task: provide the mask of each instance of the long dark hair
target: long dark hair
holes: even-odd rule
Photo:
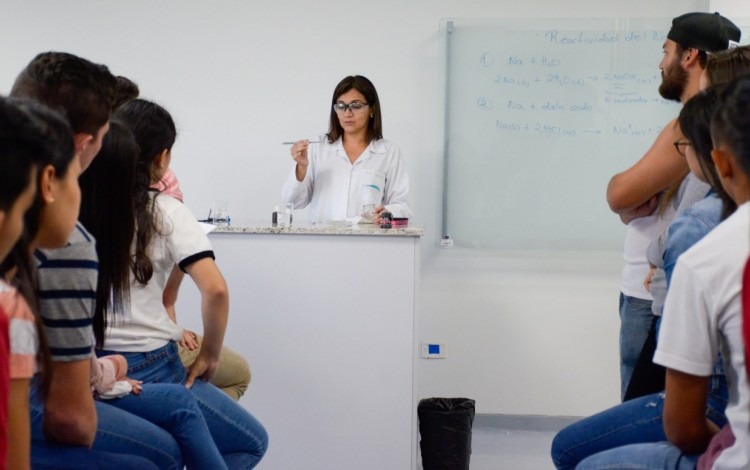
[[[368,110],[371,117],[368,122],[367,134],[366,137],[368,142],[383,138],[381,111],[380,104],[377,92],[371,81],[365,77],[357,75],[358,76],[348,76],[341,80],[334,90],[331,102],[330,116],[328,137],[329,143],[333,143],[343,136],[343,130],[333,106],[342,95],[353,89],[361,93],[365,98],[369,106]]]
[[[97,347],[101,348],[103,344],[107,325],[107,313],[115,314],[123,312],[123,306],[129,302],[130,286],[129,278],[130,268],[130,251],[135,229],[134,207],[135,169],[140,150],[131,131],[123,123],[112,119],[108,133],[103,140],[101,150],[87,170],[79,179],[82,194],[81,209],[79,219],[95,237],[99,266],[93,327]]]
[[[711,87],[695,95],[685,103],[679,115],[678,120],[681,131],[693,147],[699,164],[708,182],[715,190],[723,203],[722,219],[733,213],[737,205],[724,189],[721,183],[711,157],[711,151],[713,147],[710,129],[711,119],[719,104],[720,87]]]
[[[42,170],[48,166],[53,166],[57,178],[64,178],[75,155],[75,149],[71,127],[62,115],[38,103],[28,100],[4,100],[0,122],[3,133],[15,134],[12,145],[18,154],[23,153],[37,165],[37,183],[41,176]],[[0,275],[5,276],[15,269],[13,282],[29,305],[34,314],[39,343],[38,360],[41,366],[42,376],[42,389],[45,393],[49,385],[50,363],[50,355],[48,345],[39,313],[39,304],[37,294],[38,287],[35,270],[32,265],[30,253],[31,245],[39,230],[41,214],[45,204],[38,190],[31,208],[24,215],[24,229],[21,236],[8,255],[0,264]],[[2,180],[7,177],[2,173]]]
[[[2,179],[0,183],[0,210],[8,211],[32,181],[32,169],[36,168],[39,159],[38,154],[42,152],[44,144],[38,141],[38,136],[31,121],[25,112],[4,98],[0,97],[0,156],[0,175]]]
[[[164,150],[170,151],[176,139],[177,134],[175,125],[169,113],[162,107],[157,104],[141,99],[136,99],[126,103],[116,110],[115,117],[127,125],[131,130],[140,149],[139,157],[136,165],[134,207],[136,220],[135,251],[131,265],[136,280],[142,284],[146,285],[153,275],[153,264],[147,252],[151,240],[158,229],[153,206],[155,200],[150,197],[151,172],[154,161]]]

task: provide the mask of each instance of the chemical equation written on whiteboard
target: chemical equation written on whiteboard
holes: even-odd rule
[[[662,79],[657,66],[641,70],[612,70],[612,66],[598,71],[594,63],[584,67],[578,66],[580,58],[564,54],[557,56],[554,52],[540,54],[494,53],[486,51],[479,55],[478,65],[483,72],[485,95],[475,97],[476,109],[493,117],[497,131],[512,133],[523,133],[554,137],[598,136],[605,135],[624,137],[656,136],[662,128],[654,125],[636,125],[632,115],[668,103],[655,93]],[[544,38],[556,45],[562,45],[663,40],[663,35],[654,33],[600,34],[578,34],[547,31]],[[589,115],[586,120],[575,117]],[[622,115],[619,123],[617,118]]]
[[[619,125],[614,125],[606,129],[590,128],[578,130],[548,122],[532,122],[510,121],[496,120],[496,128],[499,130],[514,133],[543,135],[565,137],[575,137],[578,135],[605,135],[627,137],[632,136],[632,137],[655,136],[659,134],[663,128],[659,126],[652,126],[640,127],[631,123],[627,123]]]

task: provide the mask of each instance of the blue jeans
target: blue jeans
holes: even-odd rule
[[[268,444],[268,436],[262,425],[245,409],[216,387],[202,380],[196,380],[191,390],[208,426],[211,436],[229,469],[254,468],[266,452]],[[118,353],[124,355],[129,363],[128,376],[133,379],[140,380],[147,384],[159,383],[176,384],[184,384],[187,377],[187,372],[180,359],[176,342],[171,342],[164,347],[145,353],[126,353],[114,351],[98,351],[101,356]]]
[[[664,392],[633,399],[572,424],[559,432],[553,440],[551,452],[554,465],[558,470],[575,468],[581,462],[591,456],[625,446],[646,443],[654,444],[668,440],[663,430],[662,418],[664,402]],[[711,380],[706,412],[706,416],[720,428],[727,422],[724,413],[729,396],[725,375],[713,375]],[[666,449],[654,448],[655,455],[663,455],[658,452]]]
[[[116,454],[105,452],[97,451],[81,446],[68,446],[45,441],[34,441],[32,445],[31,466],[34,470],[85,470],[123,468],[133,468],[151,470],[159,470],[158,466],[149,460],[133,455]]]
[[[620,364],[621,386],[621,400],[625,396],[631,377],[649,333],[653,319],[652,306],[652,301],[628,296],[620,293],[619,306],[619,312],[621,321],[620,332]]]
[[[699,455],[690,455],[684,454],[676,447],[668,442],[636,444],[621,447],[594,455],[581,462],[575,469],[579,470],[695,470]]]
[[[81,447],[56,444],[46,440],[42,430],[42,422],[44,407],[40,392],[38,381],[34,380],[31,387],[30,404],[32,463],[33,468],[78,468],[79,462],[82,468],[150,468],[148,461],[160,469],[181,470],[183,466],[180,450],[175,441],[168,433],[154,424],[124,411],[99,401],[95,401],[98,423],[95,439],[92,449]]]
[[[219,470],[227,468],[222,456],[214,443],[206,422],[194,396],[184,385],[172,384],[149,383],[144,385],[139,395],[130,394],[118,399],[108,400],[107,403],[153,423],[169,432],[176,441],[180,448],[184,462],[188,469],[215,469]]]

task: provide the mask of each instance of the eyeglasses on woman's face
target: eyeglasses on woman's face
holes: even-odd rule
[[[692,146],[692,145],[689,141],[682,139],[684,140],[678,140],[673,143],[677,151],[681,156],[685,157],[686,155],[686,148]]]
[[[348,108],[352,113],[357,114],[364,112],[369,105],[365,102],[357,101],[350,102],[352,103],[336,102],[333,106],[333,108],[336,113],[341,114],[345,113]]]

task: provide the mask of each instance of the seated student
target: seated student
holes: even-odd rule
[[[669,288],[674,261],[691,246],[712,230],[725,214],[725,199],[727,213],[734,210],[735,204],[725,195],[710,159],[712,145],[709,130],[711,115],[718,105],[717,89],[710,89],[696,95],[687,102],[680,113],[675,134],[675,145],[687,160],[688,165],[694,175],[714,188],[706,197],[681,213],[670,225],[664,257],[666,280]],[[655,393],[631,400],[573,424],[559,432],[553,441],[552,448],[553,461],[558,469],[574,468],[591,455],[625,445],[640,442],[656,442],[666,440],[662,424],[662,408],[665,396],[661,393]],[[723,414],[726,403],[726,384],[721,368],[715,372],[706,414],[719,426],[723,425],[726,419]]]
[[[62,116],[30,101],[6,101],[1,129],[13,135],[10,145],[17,155],[24,155],[35,162],[33,190],[30,208],[27,212],[14,215],[13,224],[4,234],[8,238],[17,238],[23,227],[23,233],[8,257],[4,257],[0,272],[5,279],[13,279],[13,283],[18,286],[23,298],[17,295],[14,290],[3,289],[3,310],[11,315],[14,326],[11,336],[13,386],[11,390],[11,468],[29,468],[30,431],[29,386],[38,354],[43,366],[39,377],[34,378],[43,388],[49,385],[49,355],[40,322],[34,314],[37,307],[34,276],[30,255],[35,247],[57,247],[65,244],[75,225],[78,211],[79,193],[77,179],[80,169],[80,160],[75,156],[73,137],[69,126]],[[39,455],[35,444],[35,454],[32,459],[34,468],[54,468],[58,469],[103,466],[141,466],[154,469],[154,464],[138,457],[91,451],[84,447],[70,448],[65,454],[72,459],[59,461],[60,455]],[[3,158],[15,156],[13,151],[4,152]],[[55,445],[40,444],[41,448],[48,450]],[[25,217],[23,224],[19,223],[21,215]],[[9,172],[6,176],[11,177],[14,172]]]
[[[215,375],[210,382],[221,389],[236,401],[246,392],[251,379],[251,373],[247,361],[239,354],[224,345],[220,354],[219,365]],[[202,336],[183,328],[183,337],[178,343],[180,357],[185,367],[190,368],[200,353],[200,346],[202,342]],[[179,267],[175,266],[167,282],[163,296],[164,304],[172,321],[177,322],[175,306],[180,285],[184,276]],[[178,179],[171,168],[167,168],[161,180],[153,184],[152,188],[171,196],[184,203]],[[125,77],[118,76],[118,93],[114,108],[116,109],[129,101],[138,98],[140,91],[137,84]]]
[[[91,320],[93,313],[97,268],[95,241],[82,225],[78,224],[65,245],[59,248],[34,252],[40,299],[39,314],[44,319],[43,329],[51,350],[50,378],[46,391],[41,390],[39,381],[33,381],[30,397],[33,460],[47,458],[54,462],[75,462],[64,457],[74,452],[69,446],[93,447],[95,451],[139,455],[152,461],[160,468],[182,468],[179,446],[168,433],[155,425],[121,410],[93,399],[90,389],[92,342]],[[106,131],[116,93],[116,80],[105,66],[92,63],[75,55],[58,52],[46,52],[38,55],[22,70],[13,85],[10,95],[31,99],[61,110],[67,117],[74,134],[75,153],[82,172],[96,156]]]
[[[236,401],[245,393],[251,380],[251,372],[247,360],[229,347],[223,346],[220,355],[218,367],[215,376],[209,381],[226,393]],[[184,366],[189,369],[200,354],[203,337],[183,327],[183,337],[178,343],[180,357]],[[180,286],[185,273],[176,265],[172,270],[166,284],[163,296],[163,302],[171,320],[177,323],[177,319],[175,307]],[[162,178],[151,187],[184,203],[183,194],[180,188],[179,181],[171,168],[167,168]]]
[[[750,469],[750,391],[743,342],[741,293],[745,263],[750,253],[750,116],[750,76],[745,76],[732,83],[722,95],[722,103],[712,118],[711,133],[714,147],[712,157],[723,187],[739,207],[734,213],[678,259],[668,294],[654,361],[668,368],[663,418],[665,432],[669,442],[625,446],[595,455],[583,462],[580,468],[616,468],[625,464],[638,468],[691,468],[719,429],[705,416],[705,405],[715,359],[719,351],[725,360],[729,393],[726,416],[736,439],[716,457],[712,468]]]
[[[115,111],[115,118],[125,123],[133,133],[140,149],[136,171],[135,196],[135,219],[130,212],[112,212],[107,223],[129,218],[137,224],[133,246],[125,239],[119,248],[130,248],[132,259],[130,270],[130,296],[123,306],[128,315],[118,316],[109,311],[102,349],[97,351],[100,357],[116,353],[126,356],[130,367],[127,376],[144,382],[144,392],[151,383],[182,384],[191,390],[205,418],[212,437],[228,468],[252,468],[261,460],[267,448],[268,439],[265,429],[251,414],[207,381],[215,374],[221,349],[228,316],[228,294],[225,282],[213,259],[210,242],[187,207],[171,197],[151,190],[150,186],[161,178],[171,159],[171,149],[176,138],[176,130],[172,118],[164,108],[144,100],[138,99],[126,103]],[[167,278],[175,263],[190,275],[201,293],[204,339],[200,353],[188,371],[184,368],[178,355],[176,342],[182,339],[182,329],[169,318],[162,297]]]
[[[1,374],[0,393],[0,469],[30,469],[30,442],[27,398],[29,382],[36,369],[36,357],[37,343],[35,318],[26,301],[9,282],[11,276],[5,275],[0,278],[0,354],[0,368]],[[0,187],[0,261],[5,259],[21,235],[23,227],[23,216],[33,202],[36,191],[36,159],[34,155],[42,145],[34,142],[40,136],[34,132],[23,112],[9,104],[6,99],[0,98]],[[10,338],[8,332],[9,322],[14,325],[14,335]]]
[[[310,221],[324,221],[339,220],[363,215],[363,207],[372,205],[373,214],[367,214],[379,222],[379,214],[388,210],[395,217],[411,217],[408,175],[398,147],[393,143],[383,138],[381,108],[377,92],[371,81],[362,76],[350,76],[344,78],[335,88],[331,103],[329,130],[325,141],[311,145],[308,140],[300,140],[291,147],[291,155],[296,164],[282,189],[282,202],[292,203],[296,209],[310,206],[308,217]]]
[[[82,195],[80,221],[87,225],[97,240],[97,251],[100,267],[97,283],[95,309],[93,323],[97,347],[103,345],[107,329],[122,322],[129,311],[130,287],[131,246],[135,236],[134,211],[136,165],[141,152],[130,130],[122,123],[113,119],[98,156],[80,180]],[[120,375],[124,378],[113,390],[98,391],[97,398],[108,399],[109,404],[149,421],[168,431],[178,443],[187,469],[225,468],[226,464],[214,442],[205,419],[193,393],[182,385],[174,383],[149,383],[144,386],[141,381],[127,377],[128,361],[123,355],[114,354],[97,359],[95,371],[102,362],[106,369],[116,363],[122,371]],[[131,385],[135,385],[134,396],[129,394]],[[114,383],[114,367],[111,367],[111,379]],[[122,217],[112,217],[112,213],[125,215]]]

